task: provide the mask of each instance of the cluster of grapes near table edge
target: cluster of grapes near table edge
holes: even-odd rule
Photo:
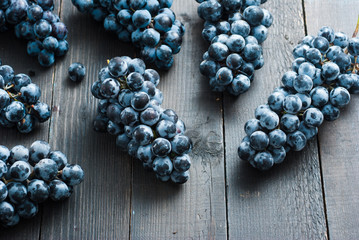
[[[0,145],[0,225],[4,227],[12,227],[19,223],[20,218],[28,219],[34,217],[38,212],[40,204],[50,199],[54,201],[61,201],[70,197],[73,192],[73,187],[81,183],[84,177],[84,173],[81,167],[76,164],[69,164],[66,155],[59,151],[52,151],[48,143],[44,141],[34,141],[29,149],[22,145],[14,146],[10,151],[7,147]]]
[[[99,0],[95,1],[89,0],[71,0],[80,12],[90,14],[96,21],[103,22],[104,29],[116,34],[119,40],[126,42],[131,42],[136,48],[140,49],[140,57],[148,64],[153,63],[159,69],[166,70],[170,69],[174,61],[173,55],[178,53],[181,50],[182,38],[185,32],[185,26],[178,20],[176,20],[176,15],[170,8],[174,0],[117,0],[113,1],[105,0]]]
[[[0,59],[0,126],[2,127],[9,128],[16,127],[19,132],[24,133],[29,133],[34,130],[37,124],[46,122],[51,117],[51,110],[49,105],[40,101],[39,101],[41,94],[41,90],[38,85],[34,84],[28,75],[21,73],[15,75],[13,68],[8,65],[3,65]]]
[[[318,132],[318,128],[324,120],[333,121],[339,118],[341,109],[349,103],[351,94],[359,93],[359,40],[357,36],[359,25],[359,20],[352,39],[342,32],[335,32],[332,28],[325,26],[320,29],[317,36],[308,35],[294,48],[293,55],[295,59],[292,63],[292,69],[284,74],[281,80],[283,85],[275,89],[269,97],[266,104],[258,106],[255,112],[255,118],[248,120],[244,127],[246,135],[243,139],[238,149],[238,154],[240,158],[248,162],[254,167],[261,170],[268,170],[275,164],[282,163],[289,151],[300,151],[306,146],[307,142],[315,137]]]
[[[183,121],[179,119],[174,110],[162,108],[163,96],[162,92],[156,87],[160,81],[160,77],[156,70],[151,69],[147,69],[143,60],[136,58],[132,59],[125,56],[123,57],[115,57],[108,61],[108,65],[100,70],[98,75],[98,79],[92,86],[92,92],[93,96],[99,99],[98,108],[98,114],[94,121],[94,130],[102,132],[106,132],[116,137],[116,145],[123,151],[127,151],[129,155],[140,160],[145,168],[154,171],[158,179],[165,182],[169,180],[175,183],[181,184],[186,182],[189,178],[189,169],[191,165],[191,161],[188,155],[192,148],[192,141],[184,134],[186,129]]]
[[[53,0],[4,0],[0,2],[0,33],[13,28],[17,38],[25,39],[27,42],[27,53],[31,56],[36,57],[41,66],[45,67],[49,67],[53,65],[55,61],[55,56],[60,57],[65,55],[69,48],[68,42],[66,40],[68,31],[64,23],[62,23],[57,15],[53,13],[54,5]]]
[[[261,44],[267,39],[268,29],[272,24],[273,20],[272,16],[268,10],[258,7],[267,0],[260,1],[248,0],[243,1],[233,0],[222,1],[218,0],[195,0],[200,3],[198,10],[198,15],[205,20],[202,35],[203,39],[210,43],[208,50],[203,55],[203,60],[200,65],[200,70],[201,74],[209,78],[209,84],[212,90],[216,92],[227,92],[235,96],[237,96],[249,90],[252,81],[254,77],[254,71],[261,68],[264,64],[263,54]]]

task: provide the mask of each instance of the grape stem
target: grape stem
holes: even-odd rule
[[[353,38],[357,36],[359,29],[359,16],[358,14],[358,19],[356,27],[352,37],[353,37]]]

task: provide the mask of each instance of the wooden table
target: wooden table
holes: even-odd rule
[[[359,126],[359,97],[355,96],[336,122],[322,124],[318,138],[310,142],[304,151],[290,154],[284,163],[267,172],[259,172],[240,160],[237,155],[237,148],[244,134],[243,126],[248,119],[253,117],[255,107],[264,103],[272,90],[279,85],[282,74],[288,70],[293,59],[291,53],[294,46],[306,33],[315,34],[321,26],[327,25],[351,35],[355,27],[359,11],[358,0],[269,0],[264,6],[274,15],[274,23],[263,46],[264,50],[265,66],[257,72],[251,90],[237,98],[211,92],[207,80],[198,73],[201,57],[208,46],[201,38],[202,22],[197,15],[197,3],[193,0],[175,0],[173,8],[180,20],[184,22],[187,30],[181,52],[175,56],[175,64],[169,72],[162,73],[159,88],[165,93],[164,107],[174,108],[187,125],[189,134],[194,141],[193,162],[190,181],[182,186],[158,182],[152,173],[145,172],[140,163],[125,155],[116,148],[114,138],[106,134],[100,134],[92,131],[92,121],[95,115],[97,102],[90,92],[91,83],[96,80],[98,70],[105,65],[108,58],[125,55],[134,56],[134,47],[118,41],[115,36],[104,31],[101,24],[78,12],[69,0],[58,1],[57,10],[69,30],[70,51],[65,58],[58,60],[55,66],[48,69],[41,68],[36,60],[27,55],[25,43],[15,38],[12,32],[0,35],[0,56],[5,64],[12,65],[17,73],[34,71],[36,75],[32,80],[42,88],[42,100],[52,105],[53,113],[51,120],[30,135],[21,135],[15,130],[0,129],[0,143],[9,147],[19,144],[28,146],[36,139],[48,140],[52,147],[66,153],[70,162],[79,163],[86,172],[86,178],[69,200],[61,203],[47,202],[33,220],[22,220],[18,226],[1,232],[0,239],[164,239],[359,239]],[[72,84],[67,78],[67,68],[74,61],[82,62],[88,68],[86,80],[79,84]]]

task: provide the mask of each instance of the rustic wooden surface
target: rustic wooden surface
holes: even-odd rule
[[[265,102],[269,94],[280,82],[281,75],[288,69],[293,58],[291,54],[292,48],[307,32],[314,35],[321,26],[327,25],[351,35],[356,23],[358,12],[356,0],[296,0],[289,3],[284,0],[270,0],[264,5],[274,16],[274,23],[263,46],[265,66],[257,72],[251,90],[238,98],[210,92],[206,79],[200,75],[198,68],[203,53],[207,46],[200,36],[202,24],[196,13],[198,4],[193,0],[175,0],[173,8],[178,18],[184,22],[187,30],[181,52],[175,56],[175,64],[170,71],[161,73],[161,82],[159,86],[165,97],[164,106],[175,109],[180,117],[186,122],[188,133],[194,141],[193,162],[190,181],[182,186],[160,183],[137,162],[121,153],[115,146],[114,138],[104,134],[95,133],[92,129],[92,120],[95,114],[97,101],[91,96],[90,89],[99,69],[106,64],[106,59],[116,56],[126,55],[135,57],[132,45],[120,43],[113,35],[105,32],[100,24],[81,14],[74,8],[69,0],[57,1],[57,10],[69,30],[70,52],[50,69],[41,68],[35,60],[26,55],[24,42],[15,38],[12,32],[1,34],[0,43],[0,57],[4,63],[13,66],[17,73],[35,71],[33,81],[40,85],[42,92],[42,100],[52,104],[53,112],[52,119],[29,135],[22,135],[13,129],[9,130],[0,129],[0,144],[10,147],[19,144],[29,146],[36,138],[49,141],[53,149],[58,149],[66,153],[71,162],[78,163],[84,168],[86,175],[84,183],[77,187],[73,196],[63,203],[46,203],[34,219],[22,221],[18,226],[0,232],[0,239],[199,239],[358,239],[359,212],[358,141],[359,108],[358,97],[354,96],[338,121],[324,124],[317,139],[311,141],[308,148],[301,152],[289,155],[284,163],[265,173],[258,172],[239,160],[237,153],[237,146],[244,135],[243,126],[248,119],[253,117],[255,107]],[[72,84],[67,78],[67,66],[76,61],[82,62],[88,69],[86,79],[80,84]]]

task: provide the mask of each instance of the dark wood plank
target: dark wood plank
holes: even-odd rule
[[[229,239],[326,239],[326,224],[324,211],[318,152],[316,141],[311,141],[306,149],[301,152],[289,154],[285,162],[266,172],[260,172],[238,159],[237,148],[241,140],[245,135],[243,127],[247,120],[254,117],[254,110],[258,105],[266,103],[268,97],[275,87],[279,86],[282,74],[289,70],[293,59],[292,50],[295,45],[304,35],[304,26],[302,6],[301,1],[293,1],[289,4],[284,0],[270,0],[264,5],[274,16],[274,24],[269,30],[269,35],[263,46],[265,63],[264,68],[256,72],[252,87],[247,93],[237,98],[226,96],[224,113],[225,117],[225,133],[228,209]]]
[[[133,48],[129,45],[120,43],[114,35],[105,32],[101,24],[94,21],[88,16],[82,14],[73,7],[70,1],[62,1],[62,18],[69,30],[69,38],[70,50],[63,62],[56,67],[54,89],[54,111],[50,129],[50,143],[55,148],[60,149],[66,153],[70,162],[80,164],[85,172],[85,180],[81,185],[76,187],[72,197],[63,203],[51,203],[44,208],[43,222],[41,233],[41,239],[128,239],[130,220],[129,216],[132,168],[130,158],[119,151],[115,145],[115,139],[106,134],[100,134],[93,131],[92,123],[97,109],[97,100],[91,95],[90,88],[92,84],[97,78],[97,74],[101,67],[106,66],[106,59],[119,55],[133,55]],[[87,75],[84,81],[79,84],[73,84],[67,77],[67,69],[70,64],[77,61],[82,62],[87,68]]]
[[[54,67],[48,68],[44,68],[40,66],[36,58],[30,57],[26,52],[26,46],[27,42],[24,40],[16,38],[13,30],[10,30],[4,33],[1,33],[0,42],[0,57],[3,63],[12,66],[16,74],[21,73],[30,74],[30,72],[35,73],[35,76],[31,77],[32,81],[38,85],[41,89],[41,101],[51,105],[52,101],[52,86]],[[35,140],[43,140],[48,141],[48,137],[50,121],[41,124],[32,132],[28,134],[21,134],[15,129],[8,129],[0,128],[0,145],[4,145],[10,148],[16,145],[22,145],[29,147]],[[39,239],[42,217],[42,207],[40,204],[40,210],[34,219],[26,220],[22,219],[18,225],[9,229],[3,230],[0,235],[0,239],[4,239],[8,240],[15,239]],[[59,12],[60,7],[59,2],[55,2],[55,12]],[[61,58],[56,61],[61,62]]]
[[[358,96],[353,95],[349,106],[342,110],[340,118],[334,122],[326,122],[321,128],[319,134],[319,141],[321,161],[324,185],[325,189],[325,198],[330,239],[356,239],[359,235],[359,211],[358,207],[359,201],[359,178],[358,173],[359,169],[358,154],[359,145],[358,141],[359,127],[358,129],[359,121],[358,115],[359,109],[359,100]],[[351,36],[355,28],[358,17],[358,4],[357,0],[335,1],[326,0],[320,1],[309,1],[305,0],[305,4],[308,33],[315,35],[322,26],[331,26],[336,31],[342,31]]]
[[[181,52],[175,56],[175,64],[169,72],[161,74],[161,81],[159,88],[163,91],[165,99],[163,103],[165,107],[174,109],[187,125],[188,133],[192,138],[195,147],[192,155],[192,166],[190,172],[190,180],[182,186],[175,186],[169,183],[162,183],[156,180],[154,174],[145,172],[140,164],[135,162],[133,168],[133,183],[131,229],[131,239],[226,239],[225,185],[224,180],[224,157],[222,124],[221,101],[216,100],[220,95],[211,93],[207,80],[200,75],[198,67],[202,56],[208,45],[200,38],[203,22],[197,15],[197,3],[192,0],[177,0],[172,7],[179,19],[185,23],[186,33]]]

